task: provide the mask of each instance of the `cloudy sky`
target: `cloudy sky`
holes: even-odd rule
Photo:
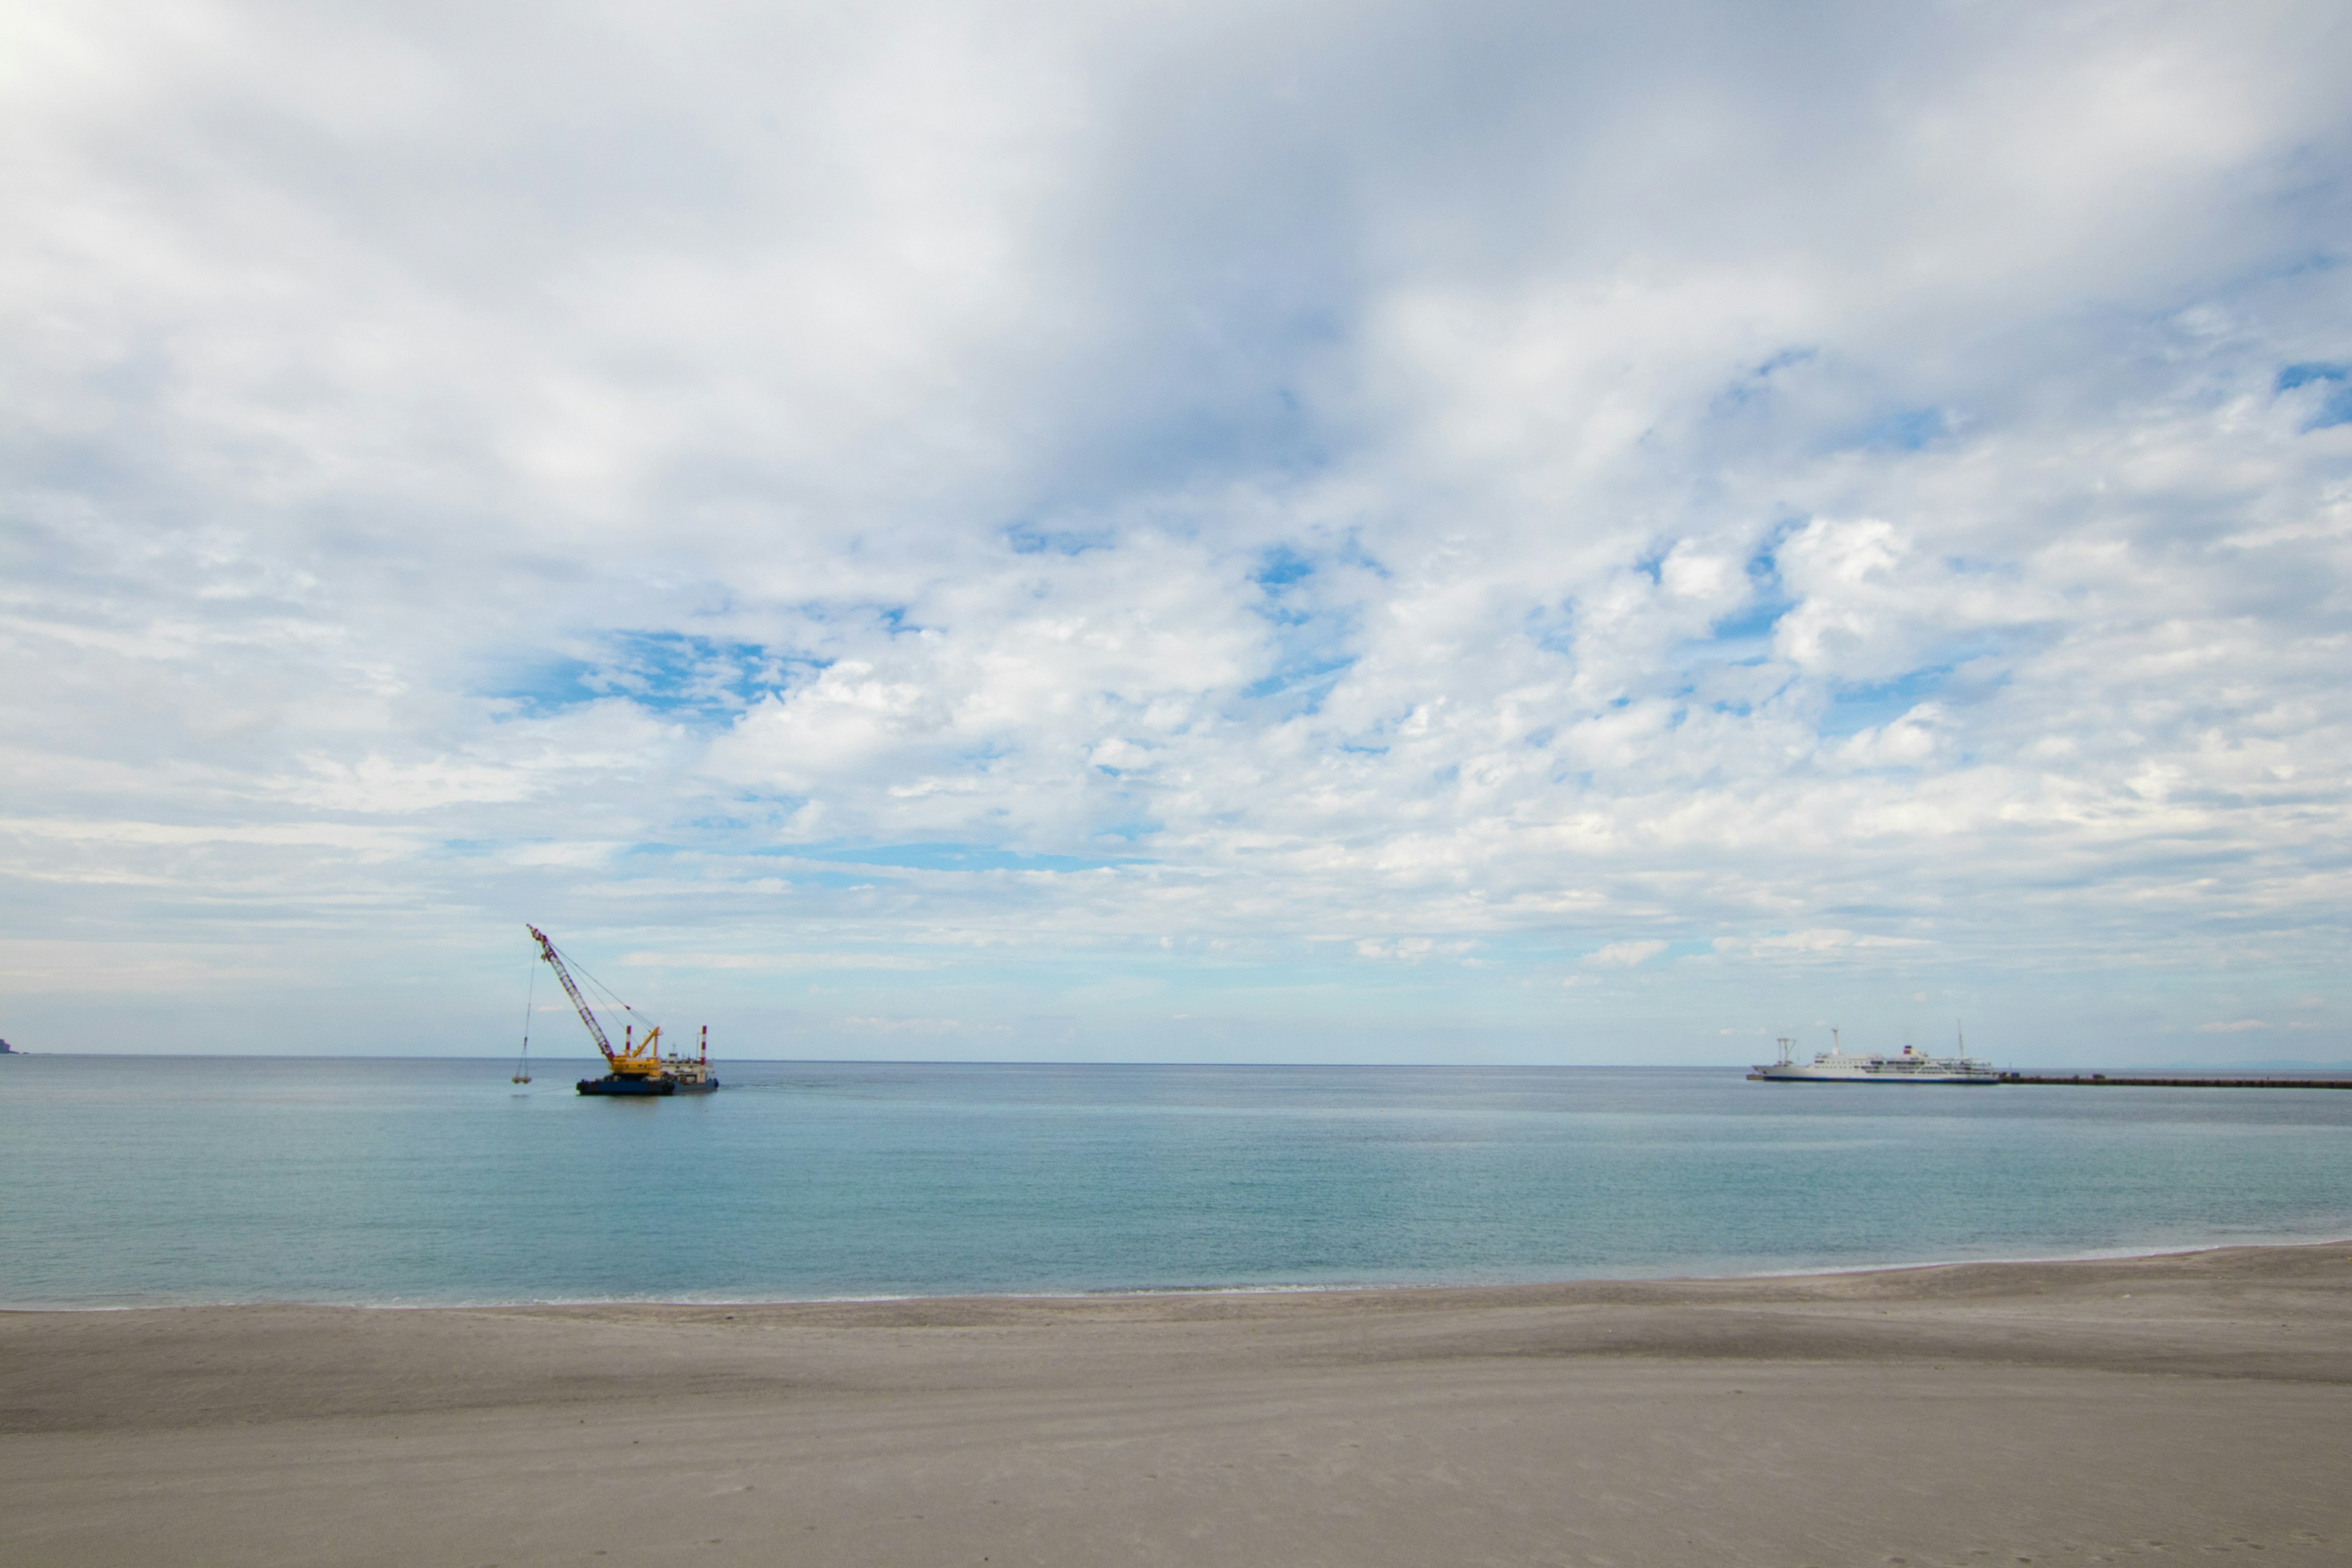
[[[498,1053],[520,1032],[535,921],[640,1006],[742,1056],[1737,1062],[1793,1030],[1809,1045],[1950,1041],[2020,1064],[2352,1058],[2352,22],[2341,4],[1467,5],[1131,3],[476,5],[10,0],[0,11],[0,1032],[27,1048]],[[578,1048],[576,1025],[543,1014],[543,1048]]]

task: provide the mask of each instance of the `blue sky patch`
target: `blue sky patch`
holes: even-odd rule
[[[1316,712],[1332,687],[1357,661],[1354,656],[1286,659],[1275,671],[1243,689],[1243,696],[1257,700],[1289,693],[1303,699],[1302,712]]]
[[[1804,515],[1784,515],[1773,523],[1744,564],[1745,574],[1759,592],[1779,583],[1778,550],[1794,534],[1805,527],[1812,519]]]
[[[1115,541],[1108,530],[1086,531],[1052,530],[1024,521],[1004,530],[1004,537],[1015,553],[1076,556],[1091,551],[1111,548]]]
[[[1717,623],[1712,629],[1712,639],[1718,644],[1729,642],[1745,643],[1769,638],[1780,618],[1795,606],[1795,601],[1776,592],[1771,597],[1762,599]]]
[[[519,701],[527,711],[539,715],[600,700],[620,698],[667,716],[720,717],[738,713],[769,693],[783,691],[824,668],[830,660],[773,650],[761,644],[667,632],[619,632],[607,637],[597,657],[561,660],[544,667],[520,684],[493,694]]]
[[[1574,655],[1577,626],[1577,603],[1571,598],[1555,605],[1539,605],[1527,613],[1524,634],[1546,651],[1570,658]]]
[[[1842,686],[1832,690],[1830,708],[1822,723],[1820,732],[1828,737],[1843,737],[1884,725],[1897,719],[1921,702],[1940,694],[1955,669],[1954,665],[1920,668],[1885,682]]]
[[[1365,570],[1382,579],[1389,579],[1393,575],[1389,568],[1362,544],[1360,538],[1351,531],[1337,553],[1337,558],[1340,563]]]
[[[1275,628],[1274,663],[1270,672],[1242,688],[1242,696],[1253,700],[1288,697],[1297,712],[1316,713],[1328,691],[1357,660],[1345,646],[1353,628],[1352,613],[1323,607],[1302,586],[1316,577],[1317,563],[1306,554],[1285,543],[1265,549],[1250,578],[1265,594],[1255,611]]]
[[[1880,450],[1917,451],[1948,432],[1950,422],[1943,410],[1933,406],[1895,410],[1869,422],[1851,433],[1842,447]]]
[[[1314,564],[1308,558],[1286,545],[1277,545],[1267,550],[1262,554],[1260,567],[1251,574],[1251,580],[1270,592],[1277,593],[1310,575],[1315,570]]]
[[[2302,428],[2307,431],[2352,423],[2352,364],[2321,362],[2307,362],[2285,366],[2278,374],[2275,390],[2280,394],[2315,384],[2328,387],[2317,409]]]
[[[792,884],[819,887],[833,890],[851,890],[877,887],[874,876],[833,871],[798,871],[786,879]]]
[[[1717,396],[1714,405],[1718,413],[1727,413],[1759,400],[1772,392],[1771,380],[1777,374],[1808,363],[1816,357],[1817,351],[1811,348],[1792,347],[1776,353],[1757,364]]]

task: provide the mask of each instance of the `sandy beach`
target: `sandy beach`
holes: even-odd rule
[[[2270,1562],[2352,1562],[2352,1243],[2091,1262],[1964,1266],[1790,1279],[1320,1293],[731,1306],[641,1305],[392,1310],[286,1306],[0,1314],[0,1560],[32,1564],[888,1564],[1985,1563],[2152,1561],[2242,1552]]]

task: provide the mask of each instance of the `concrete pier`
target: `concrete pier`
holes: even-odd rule
[[[2000,1080],[2004,1083],[2030,1085],[2072,1085],[2094,1087],[2153,1087],[2231,1089],[2352,1089],[2352,1079],[2263,1078],[2226,1078],[2084,1075],[2043,1075],[2003,1072]]]

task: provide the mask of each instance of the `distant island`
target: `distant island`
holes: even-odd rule
[[[0,1039],[0,1055],[16,1054],[10,1045],[4,1039]]]

